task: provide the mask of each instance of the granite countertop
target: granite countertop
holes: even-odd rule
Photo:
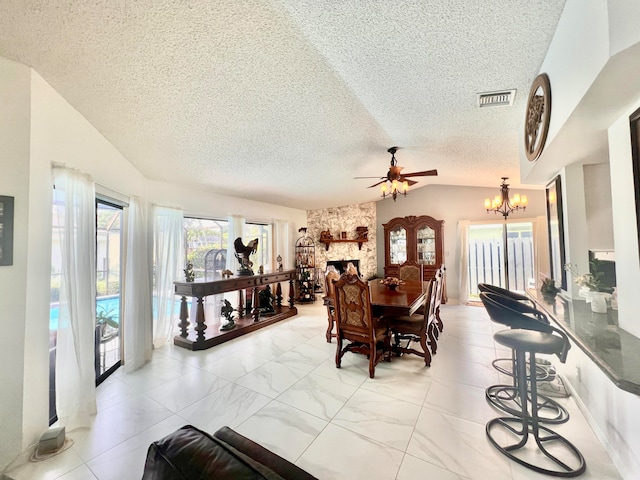
[[[618,387],[637,395],[640,395],[640,339],[626,331],[618,327],[618,311],[609,308],[606,314],[594,313],[586,301],[579,299],[568,299],[559,295],[550,303],[544,299],[539,290],[530,289],[526,292],[550,318],[591,358]]]

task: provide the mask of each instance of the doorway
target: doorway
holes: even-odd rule
[[[512,290],[526,290],[530,285],[535,284],[535,274],[533,222],[529,221],[522,222],[509,222],[490,224],[486,223],[469,225],[468,236],[468,263],[469,297],[473,300],[479,299],[478,283],[488,283]]]
[[[96,345],[95,360],[96,384],[98,385],[103,381],[121,365],[121,291],[122,235],[123,207],[101,200],[96,200],[96,331],[95,339]]]

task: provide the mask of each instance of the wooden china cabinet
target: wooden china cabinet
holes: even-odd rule
[[[444,265],[443,246],[443,220],[437,220],[429,216],[417,216],[397,217],[384,224],[385,259],[384,276],[399,277],[399,267],[406,262],[415,263],[422,265],[425,280],[433,279],[438,268]],[[446,303],[446,289],[443,284],[443,303]]]

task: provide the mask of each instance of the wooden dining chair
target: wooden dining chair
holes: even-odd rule
[[[423,270],[422,266],[414,262],[406,262],[400,266],[398,275],[400,280],[410,280],[423,281]]]
[[[434,328],[434,307],[435,303],[434,298],[437,287],[437,280],[431,280],[427,282],[427,286],[425,302],[421,314],[416,314],[409,316],[402,316],[388,317],[387,322],[394,339],[394,351],[399,355],[403,353],[414,354],[423,357],[426,366],[430,366],[432,359],[429,344],[435,344],[435,339],[431,330]],[[419,342],[423,351],[421,351],[410,347],[412,342]],[[401,343],[406,342],[405,346]]]
[[[445,269],[443,265],[435,272],[435,277],[438,282],[438,288],[435,297],[434,313],[435,317],[435,328],[433,332],[436,339],[439,339],[439,333],[443,331],[444,325],[440,316],[440,309],[443,297],[444,291],[445,273]]]
[[[336,367],[341,369],[341,358],[348,351],[369,355],[369,378],[374,378],[375,367],[382,358],[390,359],[391,344],[386,324],[381,324],[372,314],[369,285],[356,275],[343,274],[334,284],[334,298],[336,325],[337,348],[336,355]],[[347,340],[350,343],[343,347],[343,340]]]
[[[331,343],[331,338],[337,336],[333,333],[333,329],[335,322],[334,297],[334,287],[333,282],[339,279],[340,275],[336,267],[331,265],[327,267],[325,274],[325,295],[323,298],[323,302],[327,309],[328,321],[328,327],[326,333],[326,339],[328,343]]]

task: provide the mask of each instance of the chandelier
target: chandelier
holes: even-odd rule
[[[490,212],[499,213],[504,216],[505,220],[512,211],[519,210],[525,210],[528,203],[527,195],[514,194],[513,198],[509,198],[509,185],[505,182],[509,177],[502,177],[502,183],[500,186],[500,195],[496,195],[493,200],[486,198],[484,204],[488,214]]]
[[[398,194],[406,195],[409,188],[409,185],[407,180],[400,182],[396,179],[394,179],[389,182],[385,182],[381,184],[381,188],[382,198],[387,198],[385,197],[390,194],[395,202]]]

